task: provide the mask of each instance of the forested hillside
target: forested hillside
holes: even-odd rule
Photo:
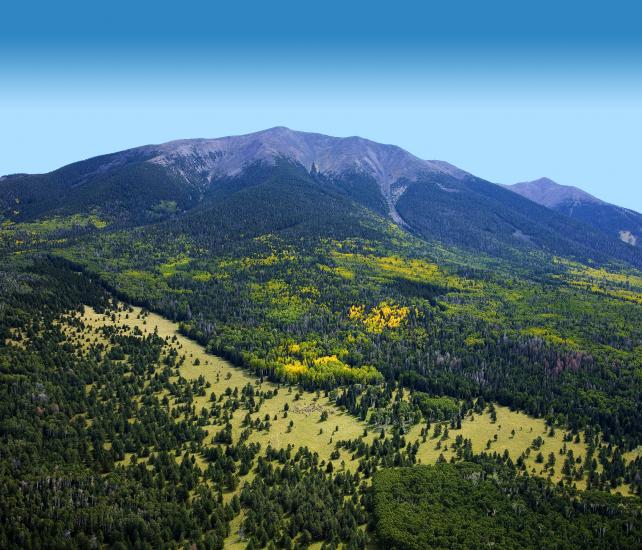
[[[147,306],[183,323],[186,331],[235,363],[276,379],[298,379],[309,387],[329,387],[349,381],[397,380],[414,389],[466,399],[481,396],[578,429],[588,424],[598,426],[606,438],[632,448],[640,443],[640,349],[642,338],[641,280],[638,275],[593,268],[540,253],[518,263],[415,239],[388,222],[337,197],[295,180],[255,186],[221,199],[217,205],[160,225],[132,231],[105,232],[67,247],[58,252],[104,280],[125,298]]]
[[[19,272],[6,278],[3,295],[11,305],[0,317],[4,345],[0,349],[2,372],[2,425],[0,546],[5,547],[154,547],[194,543],[203,548],[223,548],[226,538],[232,544],[238,537],[229,524],[235,519],[246,543],[261,548],[270,540],[288,548],[296,537],[303,545],[306,540],[344,541],[350,549],[363,547],[364,535],[356,527],[366,521],[357,496],[360,475],[344,466],[336,475],[316,451],[290,444],[275,448],[251,439],[286,427],[300,439],[302,431],[287,419],[290,405],[297,423],[308,415],[295,412],[305,401],[317,411],[326,409],[290,388],[283,388],[233,374],[234,368],[226,364],[210,365],[204,354],[188,356],[182,341],[147,325],[148,313],[116,305],[98,284],[46,260],[29,267],[30,276]],[[332,418],[337,424],[334,437],[360,435],[358,421]],[[86,317],[85,304],[91,303],[101,313]],[[252,482],[241,489],[238,483],[252,471]],[[318,411],[312,424],[329,427],[331,422],[319,424]],[[197,372],[202,356],[205,376]]]
[[[0,181],[3,216],[0,231],[0,372],[3,396],[0,418],[1,547],[273,547],[363,548],[368,542],[401,548],[496,546],[524,547],[542,527],[541,548],[570,548],[590,540],[593,547],[639,547],[642,480],[642,279],[640,250],[446,164],[417,159],[400,149],[350,137],[346,141],[276,128],[260,136],[177,142],[98,157],[40,176],[13,176]],[[412,494],[407,484],[425,487],[434,499]],[[474,489],[486,498],[471,504],[463,497]],[[453,496],[448,508],[437,507],[442,494]],[[408,508],[403,518],[393,512],[401,503]]]
[[[331,547],[362,548],[367,538],[389,542],[388,530],[400,516],[383,512],[387,499],[380,475],[397,466],[409,467],[424,461],[451,462],[482,461],[487,476],[495,472],[520,486],[527,502],[543,491],[547,496],[538,513],[572,505],[580,512],[591,501],[591,522],[598,516],[608,540],[633,547],[639,540],[639,509],[633,499],[577,495],[574,485],[639,491],[639,461],[627,462],[619,450],[588,431],[574,435],[477,400],[469,403],[408,390],[391,383],[308,392],[289,384],[271,384],[210,355],[174,331],[173,325],[143,310],[116,303],[100,285],[62,263],[43,259],[36,263],[18,262],[12,275],[5,275],[3,297],[8,306],[0,317],[4,346],[0,348],[2,371],[2,516],[0,540],[3,547],[195,545],[205,548],[242,547],[304,547],[316,541]],[[517,525],[503,535],[509,539],[525,536]],[[429,521],[434,531],[455,515]],[[482,524],[484,541],[497,536]],[[499,498],[484,486],[479,488],[488,499]],[[460,490],[456,484],[447,484],[446,491]],[[541,476],[541,481],[528,481],[528,475]],[[482,445],[484,433],[495,433]],[[600,541],[600,530],[590,534]]]

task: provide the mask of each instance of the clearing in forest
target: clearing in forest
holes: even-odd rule
[[[338,440],[354,440],[365,435],[364,440],[370,442],[379,435],[377,430],[337,407],[324,392],[308,392],[291,385],[280,385],[260,380],[225,360],[206,352],[203,346],[179,333],[177,324],[159,315],[134,307],[124,306],[115,313],[99,313],[87,306],[81,318],[85,326],[84,332],[71,332],[80,343],[105,341],[100,332],[102,327],[118,327],[125,331],[137,330],[146,335],[156,332],[167,344],[167,351],[173,350],[185,360],[179,367],[180,376],[189,381],[203,378],[208,386],[206,394],[193,397],[196,412],[211,405],[210,395],[239,392],[249,384],[255,389],[257,396],[264,396],[277,389],[276,394],[264,399],[257,397],[261,402],[258,411],[248,416],[258,429],[253,429],[246,442],[259,442],[263,450],[268,446],[278,449],[291,445],[295,449],[306,446],[326,462],[332,460],[335,468],[346,467],[354,470],[358,464],[346,450],[340,450],[339,458],[331,457]],[[456,454],[455,441],[458,436],[470,440],[474,454],[484,451],[504,454],[507,450],[514,462],[521,455],[530,474],[547,477],[556,482],[563,478],[562,465],[571,450],[579,465],[587,452],[583,434],[572,436],[560,428],[552,429],[542,420],[496,405],[494,416],[487,409],[481,414],[471,412],[462,420],[461,429],[450,429],[444,438],[448,423],[440,423],[439,435],[435,435],[436,423],[432,424],[425,440],[421,433],[426,423],[419,423],[407,429],[406,441],[419,443],[417,461],[424,464],[435,463],[441,455],[448,461]],[[235,442],[247,425],[247,411],[239,410],[231,417],[232,437]],[[208,433],[208,443],[221,428],[220,424],[213,423],[204,426]],[[578,488],[585,488],[585,479],[575,481]],[[206,465],[201,455],[195,457],[201,467]],[[552,453],[556,464],[546,466]],[[617,491],[628,495],[627,487],[619,487]]]

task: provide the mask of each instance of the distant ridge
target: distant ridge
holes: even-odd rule
[[[549,208],[554,208],[566,202],[605,204],[603,201],[576,187],[558,184],[549,178],[543,177],[536,180],[527,182],[522,182],[506,186],[511,190],[525,197]]]
[[[617,236],[622,241],[634,246],[642,245],[642,215],[637,212],[605,202],[576,187],[559,184],[548,178],[544,177],[533,181],[503,186],[518,194],[546,207],[588,224],[597,229],[613,236]]]

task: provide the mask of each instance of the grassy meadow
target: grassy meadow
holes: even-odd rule
[[[70,341],[88,350],[93,343],[108,346],[109,340],[103,331],[116,329],[120,334],[151,334],[155,332],[166,342],[163,353],[176,352],[182,359],[174,379],[205,380],[207,390],[204,395],[195,395],[193,405],[197,412],[212,405],[211,392],[219,403],[249,384],[254,387],[259,408],[249,416],[259,424],[269,420],[269,429],[253,429],[246,441],[259,443],[262,448],[307,447],[318,454],[320,462],[332,461],[335,470],[346,468],[357,470],[358,462],[345,449],[331,457],[337,441],[363,438],[369,442],[379,436],[379,431],[337,407],[325,392],[309,392],[292,385],[279,385],[260,380],[225,360],[206,352],[203,346],[179,333],[177,324],[159,315],[121,304],[116,312],[99,313],[87,306],[82,314],[75,314],[77,323],[62,324]],[[422,464],[436,463],[441,454],[447,462],[457,454],[453,444],[458,435],[470,440],[475,453],[486,451],[502,454],[507,450],[514,461],[525,452],[525,463],[530,474],[547,477],[556,482],[562,479],[561,468],[564,458],[559,450],[572,450],[575,456],[583,459],[586,449],[583,437],[569,439],[562,428],[552,429],[543,421],[501,406],[495,406],[495,419],[487,408],[482,414],[470,412],[462,420],[461,429],[450,429],[446,438],[443,432],[434,437],[435,422],[424,438],[421,432],[427,425],[422,422],[407,429],[406,441],[419,443],[418,462]],[[235,442],[244,430],[247,411],[240,408],[231,414],[232,436]],[[231,548],[245,546],[237,532],[243,518],[242,513],[232,521],[232,532],[225,544]],[[209,444],[214,445],[213,438],[222,428],[218,420],[204,426]],[[557,459],[554,468],[547,468],[535,458],[540,451],[546,459],[553,452]],[[251,470],[242,480],[238,489],[225,495],[226,500],[237,494],[243,483],[251,480],[254,474]],[[208,464],[202,456],[194,454],[195,460],[203,470]],[[575,485],[581,490],[585,485],[584,480],[578,480]],[[534,447],[534,440],[540,437],[542,442]],[[176,452],[180,457],[188,448]],[[626,487],[617,490],[626,495]],[[442,428],[450,427],[448,423],[442,423]],[[125,462],[133,458],[127,454]],[[170,398],[169,407],[174,406]]]
[[[364,439],[369,442],[378,435],[368,425],[337,407],[324,392],[308,392],[293,386],[278,386],[270,382],[260,380],[223,359],[208,353],[203,346],[181,334],[176,323],[161,316],[132,306],[129,312],[119,311],[115,318],[86,307],[82,319],[86,326],[84,333],[76,333],[75,337],[85,341],[106,341],[100,334],[101,327],[115,325],[129,332],[137,327],[143,334],[156,333],[167,342],[168,350],[173,348],[186,359],[180,367],[180,376],[188,380],[195,380],[202,376],[217,396],[229,388],[233,390],[251,384],[259,391],[278,389],[277,395],[263,401],[258,412],[252,418],[263,420],[269,417],[271,426],[269,430],[254,430],[247,441],[260,443],[261,447],[286,448],[289,444],[294,448],[305,446],[318,453],[321,460],[328,461],[337,441],[357,438],[365,435]],[[457,435],[470,439],[475,453],[486,451],[502,454],[507,450],[514,460],[524,452],[528,473],[548,478],[556,482],[562,479],[561,464],[564,458],[559,450],[572,450],[575,457],[583,458],[587,451],[583,436],[564,441],[565,431],[558,428],[552,431],[545,421],[496,404],[496,420],[492,419],[488,409],[482,414],[469,413],[464,419],[460,430],[450,430],[448,439],[434,438],[431,432],[424,443],[421,433],[424,424],[415,424],[407,432],[407,441],[419,441],[418,461],[423,464],[435,463],[441,454],[447,460],[456,455],[452,443]],[[556,454],[556,465],[551,469],[545,469],[543,464],[535,461],[539,451],[547,458],[550,453]],[[353,469],[358,463],[342,450],[339,458],[333,461],[335,468],[345,461],[345,467]],[[239,411],[232,417],[233,438],[237,438],[242,430],[243,415]],[[209,395],[195,397],[194,402],[197,411],[208,406]],[[205,428],[212,437],[221,426],[209,425]],[[540,436],[544,442],[536,451],[533,447],[533,442]],[[633,459],[641,451],[637,450],[625,454],[627,459]],[[583,479],[575,482],[579,489],[586,487]],[[623,485],[616,491],[628,495],[627,487]],[[321,422],[321,414],[327,412],[327,419]],[[203,467],[203,458],[197,455],[196,459]]]

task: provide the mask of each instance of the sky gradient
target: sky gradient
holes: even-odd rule
[[[3,8],[0,38],[0,173],[47,171],[76,160],[139,145],[192,137],[213,137],[250,132],[278,125],[341,136],[356,135],[401,146],[422,158],[446,160],[492,182],[510,183],[547,176],[563,184],[576,185],[604,199],[642,212],[642,179],[638,173],[642,122],[642,10],[633,2],[548,2],[534,2],[321,2],[241,2],[234,7],[202,2],[104,3],[101,8],[90,2],[24,2]]]

